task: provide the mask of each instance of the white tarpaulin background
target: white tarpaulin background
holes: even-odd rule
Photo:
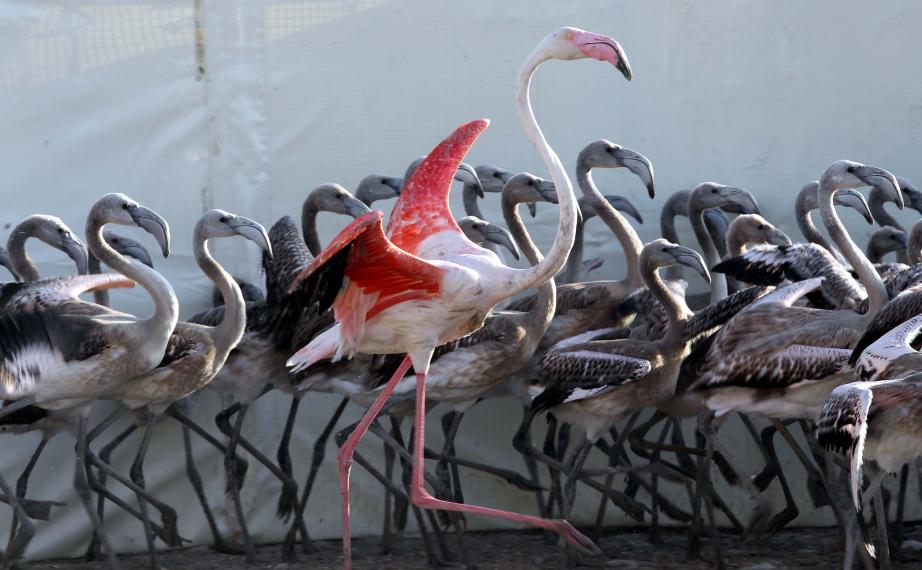
[[[172,257],[154,261],[174,285],[185,317],[207,306],[211,289],[191,258],[191,230],[204,208],[220,207],[270,224],[283,214],[295,215],[310,188],[331,180],[352,187],[368,173],[401,176],[406,165],[462,122],[485,115],[495,121],[470,154],[469,161],[547,175],[520,130],[513,103],[513,76],[536,41],[559,25],[575,25],[617,37],[630,57],[636,79],[628,85],[615,70],[597,63],[548,64],[534,81],[533,102],[547,136],[568,166],[588,141],[605,137],[646,154],[656,167],[658,197],[649,201],[639,183],[625,172],[598,172],[596,178],[603,191],[630,197],[648,222],[638,229],[645,240],[656,237],[659,207],[671,192],[711,179],[753,190],[766,217],[796,237],[791,205],[795,192],[832,160],[851,157],[917,179],[922,103],[919,74],[921,4],[907,0],[871,7],[858,0],[766,3],[750,0],[730,3],[597,1],[574,3],[349,0],[345,1],[197,0],[40,2],[4,0],[0,2],[0,186],[3,240],[14,223],[31,213],[56,213],[81,234],[88,206],[104,192],[122,191],[162,213],[171,222],[174,244]],[[38,532],[29,556],[78,555],[89,538],[89,524],[71,492],[73,439],[63,435],[50,444],[29,488],[30,497],[68,502]],[[167,421],[158,428],[146,468],[149,488],[179,510],[182,535],[198,543],[209,536],[185,475],[178,428]],[[459,438],[459,454],[521,469],[509,443],[520,413],[515,401],[486,402],[469,413]],[[286,529],[273,518],[279,484],[254,463],[244,490],[251,528],[259,541],[279,540]],[[311,502],[307,523],[314,537],[335,537],[341,532],[334,455],[331,450]],[[271,394],[252,407],[245,433],[272,457],[289,405],[285,398]],[[305,400],[292,447],[298,481],[304,478],[310,445],[337,400],[312,395]],[[531,511],[534,499],[492,478],[469,474],[465,493],[470,502]],[[361,470],[356,468],[353,507],[356,534],[376,533],[380,524],[381,492]],[[587,230],[587,256],[604,255],[603,277],[622,275],[620,253],[603,225],[594,221]],[[213,450],[197,443],[201,469],[219,515],[228,522],[220,459]],[[217,245],[218,258],[234,273],[256,281],[256,248],[237,241]],[[5,436],[0,466],[7,479],[15,479],[39,436]],[[141,527],[111,508],[108,529],[122,551],[143,549]],[[37,244],[29,249],[46,276],[72,272],[68,259]],[[545,205],[531,227],[542,249],[551,244],[557,213]],[[115,306],[142,314],[152,306],[141,290],[114,293]],[[758,453],[729,428],[723,434],[754,468]],[[871,230],[855,213],[842,214],[857,240],[864,243]],[[805,501],[797,524],[830,523],[829,511],[812,512]],[[207,425],[222,403],[209,395],[196,416]],[[797,496],[804,498],[803,471],[786,458]],[[579,522],[593,520],[595,496],[585,491],[585,508],[577,508]],[[322,236],[328,240],[346,221],[321,217]],[[500,222],[498,198],[488,195],[483,208],[490,221]],[[131,439],[116,461],[126,471],[137,439]],[[738,492],[730,494],[742,518],[751,503]],[[503,522],[470,518],[471,528],[502,526]],[[10,511],[1,510],[0,534],[5,534]],[[377,442],[367,447],[376,460]]]

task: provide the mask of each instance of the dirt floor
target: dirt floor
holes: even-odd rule
[[[801,529],[782,532],[751,545],[742,545],[737,536],[725,535],[721,542],[728,568],[758,570],[781,569],[823,569],[840,567],[842,554],[836,529]],[[618,531],[606,534],[598,542],[607,555],[596,557],[581,557],[579,567],[654,570],[677,568],[693,570],[712,568],[713,549],[707,540],[701,545],[705,561],[685,562],[685,532],[669,531],[663,534],[662,546],[652,546],[645,532]],[[316,552],[310,555],[299,554],[299,561],[289,564],[280,562],[280,548],[276,546],[260,546],[257,564],[247,565],[242,557],[219,554],[206,547],[179,549],[162,553],[161,565],[169,570],[283,570],[300,568],[322,570],[341,568],[340,543],[336,541],[316,542]],[[529,570],[561,567],[561,556],[557,547],[546,543],[541,535],[533,532],[492,532],[488,533],[469,533],[466,537],[468,549],[479,570]],[[397,540],[390,555],[381,555],[378,538],[354,540],[354,569],[359,570],[421,570],[429,568],[421,541],[416,536]],[[106,569],[105,564],[66,560],[36,562],[29,565],[30,570],[51,570]],[[150,568],[147,557],[142,555],[121,556],[124,570],[146,570]],[[922,569],[922,561],[903,560],[896,563],[894,567],[904,569]],[[909,533],[910,538],[922,539],[922,527],[915,526]],[[463,562],[456,559],[445,566],[463,568]],[[449,536],[449,547],[455,550],[456,542]]]

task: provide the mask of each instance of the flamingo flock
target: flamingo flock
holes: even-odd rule
[[[137,226],[150,235],[165,258],[171,250],[170,226],[164,217],[123,194],[105,194],[87,212],[84,243],[58,217],[34,214],[13,228],[0,260],[11,278],[0,286],[0,432],[43,436],[13,488],[0,474],[0,499],[11,507],[14,519],[0,567],[21,565],[30,540],[60,504],[29,497],[28,482],[50,438],[63,432],[76,438],[73,487],[94,532],[86,555],[122,567],[106,531],[107,504],[141,522],[152,568],[160,568],[159,550],[182,545],[176,511],[147,488],[144,470],[151,438],[162,422],[177,422],[182,430],[187,472],[218,550],[257,561],[240,494],[253,460],[272,474],[278,516],[288,528],[280,555],[287,563],[312,552],[310,496],[333,435],[342,505],[343,568],[352,569],[350,499],[350,470],[358,464],[383,484],[386,515],[381,546],[386,552],[412,509],[431,566],[445,563],[444,529],[455,532],[466,568],[478,563],[463,543],[466,516],[498,518],[559,536],[564,564],[577,565],[583,556],[608,556],[585,531],[571,524],[578,489],[600,494],[599,525],[610,503],[638,522],[650,522],[653,540],[662,516],[690,526],[687,555],[699,558],[702,529],[719,538],[718,510],[746,541],[790,524],[800,512],[774,446],[779,433],[803,465],[814,502],[831,508],[843,532],[842,566],[890,567],[890,540],[902,540],[907,468],[922,454],[922,356],[922,220],[907,230],[883,205],[922,210],[922,195],[908,180],[877,167],[842,159],[820,169],[798,194],[793,209],[804,240],[797,242],[763,216],[752,192],[709,180],[670,195],[661,212],[660,237],[645,244],[627,217],[643,224],[638,208],[619,195],[603,195],[592,176],[594,168],[626,168],[655,197],[654,166],[641,154],[605,139],[591,141],[574,159],[578,200],[566,168],[542,131],[531,105],[532,77],[544,62],[589,59],[610,63],[629,82],[633,72],[621,45],[609,37],[566,26],[548,35],[527,56],[515,80],[515,103],[523,130],[550,178],[489,165],[469,166],[462,160],[490,123],[482,118],[462,124],[398,178],[373,174],[362,179],[354,194],[338,184],[321,184],[307,195],[298,224],[287,215],[266,229],[255,221],[218,208],[204,212],[193,230],[192,253],[214,290],[214,308],[180,321],[177,296],[143,244],[119,235],[108,226]],[[508,444],[520,454],[525,472],[459,457],[455,445],[465,413],[485,398],[517,398],[524,416]],[[308,478],[300,485],[293,470],[291,443],[301,400],[318,391],[343,397],[314,444]],[[535,495],[535,512],[522,513],[468,503],[461,487],[461,469],[487,472]],[[238,537],[224,537],[206,493],[191,444],[193,434],[221,453]],[[252,402],[273,389],[291,398],[285,428],[274,458],[242,434]],[[584,259],[584,224],[595,216],[609,228],[627,265],[623,280],[588,280],[600,259]],[[209,252],[210,240],[244,238],[260,250],[263,288],[233,278]],[[760,473],[746,473],[718,431],[732,415],[738,415],[767,462]],[[76,264],[76,275],[43,279],[25,247],[30,237],[64,253]],[[544,255],[538,250],[517,207],[559,209],[554,241]],[[153,313],[145,318],[108,308],[110,291],[137,285],[153,300]],[[756,506],[743,523],[711,481],[715,465],[727,481],[750,494]],[[214,418],[219,436],[196,419],[194,400],[207,391],[221,392],[231,404]],[[850,207],[879,228],[864,249],[855,243],[835,209]],[[352,218],[325,247],[316,229],[320,212]],[[360,444],[369,432],[386,445],[383,471],[362,455]],[[427,412],[441,405],[442,449],[426,447]],[[896,521],[889,517],[883,483],[892,472],[902,475]],[[128,474],[112,466],[111,455],[140,430]],[[498,193],[505,226],[487,221],[478,202]],[[462,182],[465,216],[456,219],[448,203],[454,180]],[[678,216],[688,218],[700,252],[678,242]],[[778,513],[764,492],[777,477],[787,505]],[[90,413],[101,400],[118,403],[113,412],[91,426]],[[540,414],[549,420],[543,445],[536,445],[531,429]],[[365,410],[361,420],[345,427],[338,422],[349,405]],[[123,413],[131,413],[131,425],[113,436],[108,430]],[[870,533],[865,498],[873,500],[876,541]],[[712,564],[725,568],[719,540],[713,540]],[[127,500],[109,487],[114,480],[135,496]],[[389,217],[372,206],[396,198]],[[594,451],[609,467],[585,468]],[[688,490],[685,506],[664,488]],[[807,448],[791,436],[791,425],[804,432]],[[522,257],[528,266],[515,268],[503,261]],[[810,217],[816,209],[828,239]],[[687,443],[683,422],[696,436]],[[394,477],[398,457],[405,476]],[[658,440],[647,437],[662,422]]]

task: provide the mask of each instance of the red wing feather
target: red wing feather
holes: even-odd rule
[[[489,119],[479,119],[460,126],[429,153],[406,183],[389,218],[387,236],[394,245],[406,252],[416,255],[420,242],[429,236],[444,231],[455,231],[460,238],[464,237],[451,212],[449,204],[449,194],[454,176],[461,162],[477,138],[489,126]],[[464,238],[461,243],[468,242]]]

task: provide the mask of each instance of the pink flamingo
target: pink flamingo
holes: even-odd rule
[[[412,503],[422,508],[478,514],[526,523],[558,533],[569,542],[587,551],[599,552],[598,547],[564,520],[556,520],[440,500],[431,496],[423,485],[423,459],[426,373],[435,347],[475,332],[493,308],[504,299],[546,282],[563,267],[574,241],[577,216],[574,192],[561,162],[544,137],[529,103],[530,79],[540,64],[550,59],[573,60],[587,57],[612,63],[629,81],[632,77],[629,64],[618,42],[608,37],[569,27],[559,29],[543,39],[527,58],[517,77],[516,102],[522,127],[551,174],[559,196],[560,216],[557,234],[546,258],[530,269],[513,269],[502,264],[497,255],[467,240],[452,217],[447,199],[452,179],[464,155],[489,122],[483,118],[461,126],[430,153],[409,180],[392,213],[385,236],[381,212],[372,212],[354,221],[301,273],[290,289],[325,308],[332,305],[337,323],[296,353],[288,362],[296,372],[326,358],[338,359],[358,352],[383,354],[406,353],[404,361],[338,453],[338,461],[343,504],[343,533],[344,567],[351,570],[349,476],[354,450],[393,390],[412,364],[417,379],[414,454],[411,490]]]

